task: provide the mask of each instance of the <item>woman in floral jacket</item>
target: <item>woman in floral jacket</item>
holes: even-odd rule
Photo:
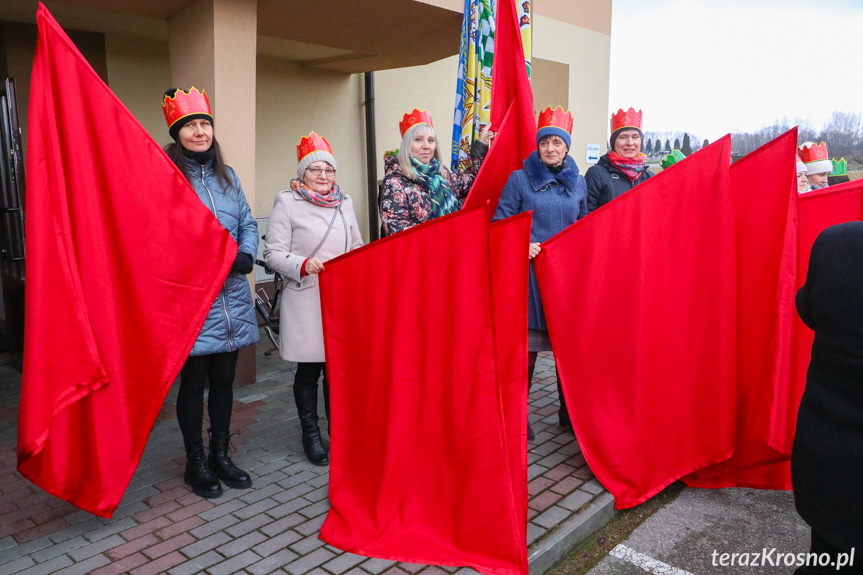
[[[398,154],[386,158],[384,186],[381,199],[381,217],[386,234],[391,235],[425,222],[460,209],[487,152],[490,135],[487,125],[471,147],[471,159],[468,171],[464,173],[453,172],[443,167],[440,151],[431,119],[428,112],[415,110],[410,114],[405,114],[400,126],[402,141]]]

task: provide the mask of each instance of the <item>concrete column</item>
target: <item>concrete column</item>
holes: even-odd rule
[[[172,83],[177,87],[206,89],[215,120],[215,134],[225,154],[227,163],[237,172],[253,213],[255,208],[256,51],[257,21],[257,0],[196,0],[168,20],[169,52]],[[255,379],[254,351],[254,347],[241,350],[236,379],[237,384],[249,383]]]

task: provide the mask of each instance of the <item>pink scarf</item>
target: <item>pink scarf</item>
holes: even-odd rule
[[[646,157],[644,153],[640,153],[633,158],[625,158],[617,154],[613,151],[609,151],[608,155],[610,163],[624,173],[633,182],[637,179],[646,168]]]

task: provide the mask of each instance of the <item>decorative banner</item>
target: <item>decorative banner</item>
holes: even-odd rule
[[[495,8],[496,0],[465,0],[456,95],[451,157],[451,170],[465,172],[468,166],[471,146],[490,119],[492,71],[495,36]]]
[[[729,173],[731,141],[728,135],[597,210],[544,243],[534,262],[563,390],[578,441],[593,473],[614,496],[617,509],[632,507],[648,499],[679,478],[732,456],[735,441],[736,325],[735,237]]]
[[[517,13],[521,34],[527,73],[529,80],[531,76],[532,46],[532,4],[531,0],[516,0],[517,6]]]
[[[109,518],[120,501],[138,463],[164,398],[186,359],[237,252],[237,244],[196,196],[183,175],[93,70],[48,11],[41,3],[37,12],[38,42],[31,83],[28,143],[26,333],[18,435],[18,471],[43,489],[92,513]]]
[[[536,147],[536,119],[534,115],[532,91],[523,62],[523,55],[514,2],[508,1],[499,5],[496,23],[498,32],[495,58],[493,68],[494,81],[492,95],[491,123],[496,135],[491,147],[474,181],[463,208],[490,205],[490,214],[494,213],[503,187],[512,172],[522,168],[523,162]]]

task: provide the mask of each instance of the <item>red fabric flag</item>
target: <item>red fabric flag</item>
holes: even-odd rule
[[[794,299],[797,287],[797,189],[795,167],[797,132],[796,128],[773,140],[731,166],[731,185],[735,222],[737,273],[737,427],[734,455],[730,459],[703,469],[686,478],[687,485],[706,488],[744,486],[786,490],[790,484],[790,465],[764,466],[789,460],[789,456],[770,448],[767,444],[774,391],[781,396],[791,386],[793,341]]]
[[[832,225],[863,219],[863,179],[850,182],[799,195],[799,251],[797,281],[798,288],[805,283],[811,249],[816,238],[823,230]],[[792,385],[787,388],[775,390],[771,410],[772,416],[770,446],[790,455],[796,426],[797,412],[806,382],[806,375],[809,365],[814,334],[794,312],[795,336]]]
[[[489,151],[465,201],[465,208],[475,208],[490,203],[490,214],[494,213],[503,187],[512,172],[522,168],[523,161],[536,147],[536,121],[534,115],[532,89],[528,78],[515,4],[515,0],[500,0],[497,5],[495,43],[492,72],[491,125],[496,134]]]
[[[529,260],[525,249],[529,245],[532,219],[532,212],[525,212],[491,224],[490,229],[491,262],[496,346],[505,428],[514,496],[514,506],[519,517],[520,541],[526,542],[528,502],[526,432],[527,410],[527,395],[526,374],[527,370],[528,286]],[[524,551],[521,564],[524,574],[528,571],[526,548],[519,546]]]
[[[133,474],[165,396],[190,351],[211,304],[226,277],[237,250],[237,245],[198,199],[174,165],[90,67],[44,6],[37,13],[39,35],[30,93],[28,143],[26,333],[18,438],[18,471],[47,491],[95,514],[110,518]]]
[[[520,406],[502,405],[502,401],[522,401],[521,395],[503,391],[496,367],[494,319],[487,209],[462,210],[369,245],[329,262],[320,280],[327,371],[331,394],[332,433],[329,490],[330,510],[319,537],[334,546],[358,554],[417,563],[470,566],[484,573],[526,574],[526,544],[517,509],[505,427],[504,414],[519,413]]]
[[[644,501],[675,480],[702,467],[727,459],[734,449],[736,332],[735,328],[736,290],[733,215],[729,187],[730,136],[726,136],[580,220],[544,244],[535,264],[563,389],[578,441],[593,473],[615,497],[617,508],[629,508]]]

